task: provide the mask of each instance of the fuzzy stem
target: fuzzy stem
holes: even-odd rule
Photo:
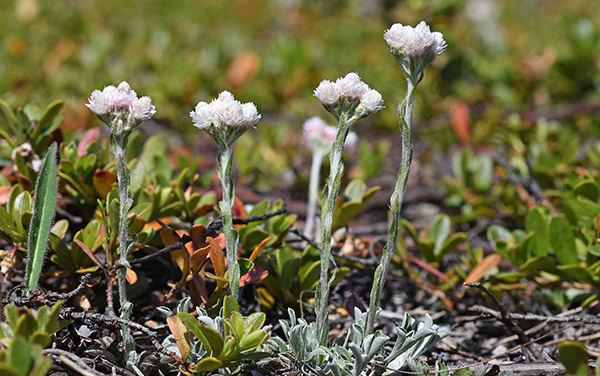
[[[410,138],[412,117],[415,98],[416,87],[411,80],[407,80],[407,91],[405,99],[398,105],[398,116],[400,120],[400,127],[402,139],[402,159],[399,173],[394,192],[390,197],[391,218],[388,231],[388,238],[383,250],[382,258],[382,262],[375,271],[367,319],[367,329],[365,336],[373,333],[375,319],[378,305],[384,287],[387,274],[396,244],[400,228],[400,215],[403,202],[407,187],[407,182],[413,155],[413,146]]]
[[[234,149],[232,144],[220,150],[218,157],[218,175],[222,185],[222,200],[219,204],[223,219],[223,230],[225,237],[229,279],[229,288],[231,296],[237,299],[239,292],[240,269],[237,258],[238,240],[237,230],[233,226],[233,221],[232,212],[234,200],[234,188],[231,178],[231,173]]]
[[[320,177],[320,173],[324,157],[327,154],[323,151],[319,150],[313,153],[311,168],[310,172],[308,206],[307,210],[306,223],[303,235],[310,239],[314,239],[314,229],[318,197],[318,190]]]
[[[128,233],[128,222],[127,215],[132,205],[132,201],[129,195],[130,176],[125,157],[125,152],[127,145],[129,134],[128,132],[118,133],[119,134],[111,133],[109,143],[114,156],[116,165],[120,207],[119,216],[119,263],[129,267],[127,260],[128,252],[128,245],[127,241]],[[117,271],[120,312],[120,317],[126,319],[130,318],[132,305],[127,298],[127,293],[126,268],[122,268]],[[125,325],[121,325],[121,333],[125,346],[125,358],[128,359],[132,351],[135,351],[135,343],[129,327]]]
[[[331,254],[331,243],[333,219],[336,198],[340,190],[341,180],[344,170],[342,159],[345,140],[349,132],[350,123],[346,118],[346,114],[342,113],[338,120],[338,129],[335,142],[330,153],[330,172],[329,179],[323,190],[321,214],[322,222],[321,268],[320,273],[320,280],[316,290],[316,301],[315,299],[317,322],[317,337],[321,345],[325,346],[327,342],[328,332],[328,320],[327,305],[329,296],[331,280],[328,277],[329,266],[332,262],[335,270],[336,268],[335,262]]]

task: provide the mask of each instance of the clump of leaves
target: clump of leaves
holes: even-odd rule
[[[4,312],[7,322],[0,322],[0,342],[3,346],[0,350],[0,374],[10,376],[42,376],[47,374],[52,364],[52,360],[42,354],[42,350],[51,343],[51,336],[63,327],[69,324],[69,320],[59,320],[59,315],[62,303],[58,302],[51,309],[44,305],[36,311],[21,309],[13,305],[7,305]]]
[[[266,357],[269,353],[254,351],[267,341],[270,335],[267,328],[263,328],[267,316],[261,312],[257,312],[245,317],[240,314],[238,302],[232,296],[226,296],[224,300],[220,315],[213,319],[203,309],[196,308],[197,318],[184,311],[167,317],[167,322],[181,354],[183,360],[192,362],[189,368],[193,373],[207,372],[223,368],[234,369],[238,364]],[[194,335],[195,339],[190,335]]]

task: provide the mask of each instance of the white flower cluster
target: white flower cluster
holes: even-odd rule
[[[423,70],[434,61],[436,57],[444,52],[448,45],[440,32],[431,32],[430,28],[423,20],[415,28],[396,23],[384,33],[384,38],[389,46],[390,50],[400,65],[403,71],[407,77],[418,77]]]
[[[210,104],[203,102],[198,103],[194,111],[190,112],[193,123],[197,128],[202,129],[210,127],[247,127],[256,125],[262,117],[258,112],[256,106],[252,103],[242,103],[234,99],[234,97],[229,91],[224,91],[218,95],[217,99],[212,100]]]
[[[337,127],[328,125],[322,118],[315,116],[305,121],[303,125],[303,129],[305,141],[306,144],[313,153],[324,152],[329,152],[336,138],[337,132]],[[345,148],[353,148],[357,145],[358,137],[355,132],[350,131],[347,136],[344,144]]]
[[[342,112],[347,112],[350,118],[363,118],[382,109],[383,107],[383,100],[381,94],[364,83],[356,73],[348,73],[344,78],[338,78],[335,83],[328,80],[323,80],[315,90],[314,95],[318,98],[328,111],[332,112],[338,118]]]
[[[152,103],[150,97],[146,96],[138,98],[136,92],[132,90],[130,86],[127,82],[123,81],[116,87],[112,85],[105,87],[103,91],[97,90],[93,91],[86,106],[100,118],[104,122],[111,127],[111,131],[115,132],[128,131],[139,125],[142,121],[150,119],[156,112],[155,107]]]
[[[203,102],[199,102],[194,111],[189,112],[194,126],[200,129],[203,129],[213,137],[221,149],[229,148],[233,142],[249,129],[249,127],[256,125],[262,117],[253,103],[242,103],[236,100],[233,95],[226,90],[219,94],[217,99],[212,100],[210,104]]]

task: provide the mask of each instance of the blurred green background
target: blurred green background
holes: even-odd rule
[[[473,128],[473,141],[485,141],[506,112],[540,108],[551,110],[554,106],[599,98],[600,87],[600,1],[594,0],[429,0],[395,1],[391,0],[318,1],[314,0],[227,0],[223,1],[163,0],[94,1],[88,0],[2,0],[0,4],[0,89],[1,97],[14,107],[32,101],[47,103],[58,98],[66,100],[69,113],[66,126],[79,129],[97,123],[83,105],[92,91],[126,79],[139,95],[150,95],[157,108],[155,119],[168,128],[187,133],[193,130],[188,114],[198,101],[209,101],[223,90],[231,90],[239,100],[255,102],[264,117],[264,123],[275,122],[297,127],[306,118],[316,114],[328,117],[311,93],[322,79],[335,79],[351,71],[357,71],[365,82],[383,94],[387,108],[368,120],[365,129],[380,132],[394,131],[397,127],[395,108],[404,95],[404,80],[382,37],[383,32],[396,22],[415,26],[422,19],[444,35],[449,47],[427,71],[417,95],[416,119],[426,119],[446,113],[458,100],[479,111],[479,115],[496,114]],[[443,150],[457,141],[449,126],[434,134]]]

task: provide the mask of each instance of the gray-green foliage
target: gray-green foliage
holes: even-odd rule
[[[406,314],[401,326],[396,327],[397,337],[391,352],[386,355],[384,347],[391,339],[380,331],[366,335],[367,319],[367,313],[355,308],[355,322],[346,336],[338,339],[329,347],[319,345],[315,323],[308,323],[305,319],[297,318],[293,310],[288,310],[290,321],[279,320],[286,339],[273,337],[268,342],[278,354],[283,364],[297,371],[305,372],[307,368],[312,372],[317,374],[339,376],[356,376],[365,375],[370,364],[376,363],[394,369],[400,369],[407,365],[407,362],[420,356],[442,338],[450,334],[450,332],[439,328],[427,314],[424,321],[414,319]]]

